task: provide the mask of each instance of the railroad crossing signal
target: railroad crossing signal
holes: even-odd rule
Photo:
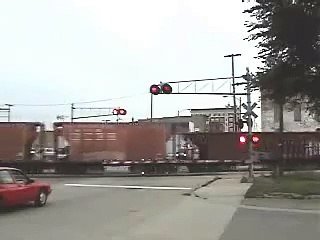
[[[250,139],[249,136],[246,134],[241,134],[239,137],[239,143],[242,145],[246,144],[250,141],[256,146],[258,146],[261,140],[260,136],[256,135],[258,134],[253,134],[251,137]]]
[[[115,115],[126,115],[127,114],[127,110],[120,108],[115,108],[117,109],[113,109],[112,114]]]
[[[163,94],[171,94],[172,92],[172,86],[170,84],[166,83],[161,83],[159,84],[154,84],[150,86],[150,93],[154,95]]]
[[[253,110],[257,105],[257,103],[253,103],[251,106],[251,110],[248,110],[248,106],[244,103],[242,103],[242,107],[248,111],[244,114],[243,118],[244,117],[245,118],[249,116],[250,114],[255,118],[259,117],[258,116]]]
[[[247,143],[247,136],[245,135],[241,135],[239,138],[239,143],[242,144],[242,145]]]

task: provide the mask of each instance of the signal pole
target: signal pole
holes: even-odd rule
[[[234,64],[234,57],[239,56],[241,56],[241,54],[230,54],[223,57],[231,57],[232,63],[232,75],[233,97],[233,109],[234,113],[233,120],[233,131],[236,132],[237,128],[236,129],[237,115],[236,96],[236,88],[235,81]]]
[[[11,107],[15,106],[12,104],[5,104],[8,108],[8,122],[12,121],[11,120]]]
[[[151,100],[150,105],[151,103],[150,109],[151,113],[150,111],[150,122],[154,121],[153,120],[153,95],[151,92],[150,96],[151,94]]]
[[[74,105],[72,102],[71,107],[71,122],[73,122],[74,118]]]
[[[252,78],[249,71],[249,69],[247,66],[246,71],[246,76],[245,78],[247,82],[247,108],[248,118],[247,122],[248,130],[248,136],[249,142],[248,140],[249,164],[249,178],[253,179],[252,178],[254,177],[254,173],[253,162],[254,161],[253,156],[253,144],[251,140],[252,138],[252,121],[251,123],[252,115],[251,94],[251,88]]]

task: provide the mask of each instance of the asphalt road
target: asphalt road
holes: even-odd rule
[[[192,210],[201,200],[181,195],[189,190],[128,189],[124,188],[102,188],[95,185],[122,186],[131,185],[145,187],[174,187],[193,188],[213,178],[212,176],[203,176],[199,177],[169,177],[149,178],[145,177],[137,178],[110,178],[74,179],[44,179],[53,184],[53,192],[46,206],[42,208],[24,207],[1,213],[0,218],[0,238],[6,240],[54,240],[61,239],[76,240],[127,239],[144,239],[147,234],[150,239],[166,239],[167,224],[173,225],[169,219],[176,219],[173,224],[185,221],[185,213]],[[178,239],[187,239],[183,235],[183,228],[177,231]],[[72,187],[64,184],[88,184],[92,186]],[[195,231],[195,237],[199,234]]]
[[[302,240],[316,240],[320,238],[320,215],[315,213],[299,212],[293,212],[252,209],[239,208],[234,215],[232,220],[226,229],[220,240]]]
[[[41,179],[52,183],[53,191],[46,206],[42,208],[23,207],[0,213],[0,239],[9,240],[57,240],[61,239],[74,240],[99,240],[103,239],[120,240],[139,240],[143,239],[154,240],[191,240],[195,239],[208,240],[287,240],[315,240],[320,238],[320,214],[307,212],[273,211],[269,210],[238,208],[241,201],[241,196],[246,189],[243,184],[235,183],[239,180],[234,180],[234,176],[223,176],[224,180],[220,180],[197,191],[198,197],[183,195],[192,189],[212,179],[214,176],[200,176],[179,177],[91,178],[67,178]]]

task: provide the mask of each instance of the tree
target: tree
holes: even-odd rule
[[[320,70],[320,0],[302,0],[298,1],[280,0],[257,0],[258,4],[243,12],[253,17],[254,21],[245,23],[248,29],[249,35],[246,39],[249,41],[258,41],[259,52],[257,58],[261,60],[263,65],[257,73],[258,85],[267,97],[282,105],[286,102],[290,102],[298,97],[306,100],[311,111],[320,111]]]
[[[250,41],[258,41],[257,46],[259,50],[257,58],[261,60],[263,65],[256,74],[258,86],[264,95],[280,105],[279,131],[283,133],[283,107],[286,102],[293,102],[300,98],[307,102],[310,112],[320,113],[320,11],[320,0],[256,0],[258,4],[243,12],[253,17],[254,21],[246,23],[250,35],[246,39]],[[282,153],[282,144],[280,144],[280,157],[275,169],[275,175],[281,175]]]

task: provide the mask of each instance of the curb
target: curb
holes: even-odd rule
[[[307,200],[320,199],[320,195],[304,195],[293,193],[272,193],[268,194],[265,194],[254,197],[248,197],[245,199],[288,199],[303,200]]]
[[[221,179],[221,177],[216,177],[208,181],[203,184],[192,189],[190,192],[184,193],[181,195],[188,196],[194,195],[196,197],[201,197],[195,193],[198,190],[209,185],[214,182]]]
[[[143,174],[107,174],[109,175],[101,174],[95,174],[75,175],[54,175],[36,174],[28,174],[29,177],[34,178],[99,178],[118,177],[159,177],[178,176],[208,176],[225,175],[221,173],[186,173],[184,174],[149,174],[151,175],[146,174],[142,175]]]

